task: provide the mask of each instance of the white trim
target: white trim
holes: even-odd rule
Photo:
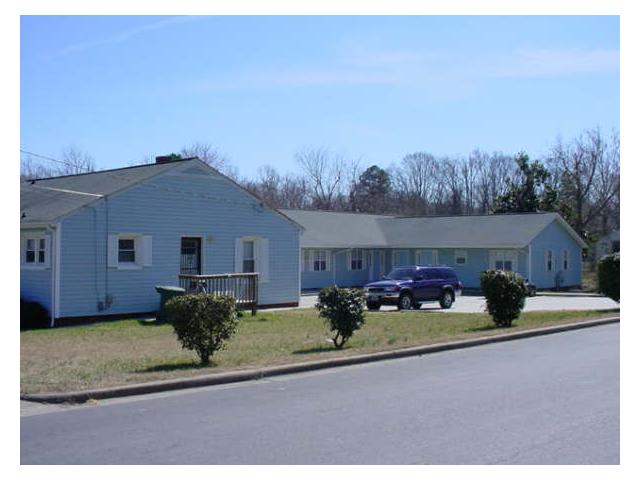
[[[51,236],[52,238],[51,225],[45,229],[41,229],[31,232],[21,231],[20,238],[20,266],[21,270],[47,270],[51,268],[52,264],[51,260],[52,248]],[[26,262],[27,243],[30,239],[34,242],[34,262]],[[44,250],[44,261],[42,262],[39,261],[39,253]],[[44,249],[40,249],[40,241],[44,239]]]
[[[54,296],[54,305],[51,322],[51,327],[55,326],[55,319],[60,317],[60,302],[61,270],[61,249],[62,227],[62,223],[58,222],[55,227],[55,246],[54,267],[54,282],[53,286]]]
[[[518,250],[510,249],[503,249],[499,250],[490,250],[490,269],[496,269],[496,261],[503,261],[503,268],[500,270],[504,270],[504,262],[509,261],[512,263],[510,271],[517,272],[518,270]]]
[[[528,249],[528,279],[530,284],[534,284],[533,278],[532,275],[533,272],[532,267],[532,248],[531,244],[529,244]]]

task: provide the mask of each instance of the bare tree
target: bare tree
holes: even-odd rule
[[[392,173],[392,181],[399,202],[405,205],[400,205],[400,212],[411,215],[422,215],[434,212],[433,205],[442,200],[442,190],[439,178],[438,161],[430,154],[422,152],[405,155],[398,166],[393,165],[390,169]]]
[[[48,177],[56,175],[55,169],[38,161],[34,160],[32,156],[26,155],[21,158],[20,171],[20,180],[22,181]]]
[[[68,146],[63,149],[61,159],[62,164],[58,164],[57,169],[57,175],[70,175],[93,172],[96,170],[96,166],[94,158],[87,153],[73,146]]]
[[[306,149],[296,153],[296,160],[306,176],[310,185],[312,207],[322,209],[333,209],[336,205],[336,201],[341,193],[341,188],[347,172],[347,165],[343,157],[334,154],[330,154],[328,150],[324,148],[314,148],[310,149]]]
[[[238,171],[236,167],[232,165],[229,159],[223,155],[209,143],[200,142],[196,142],[190,145],[182,147],[179,153],[182,157],[197,157],[204,162],[228,176],[235,179],[238,179]]]
[[[21,180],[25,180],[55,176],[70,175],[92,172],[96,170],[95,162],[92,156],[72,146],[64,148],[59,159],[51,158],[39,155],[34,156],[31,154],[25,153],[21,158],[21,169],[20,176]]]
[[[609,140],[603,138],[598,128],[585,132],[569,144],[564,144],[559,138],[546,162],[552,174],[556,188],[558,191],[562,212],[574,229],[585,238],[596,235],[603,222],[596,220],[619,202],[620,177],[619,162],[619,134],[615,131]]]

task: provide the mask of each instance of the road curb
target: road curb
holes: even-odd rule
[[[261,379],[267,377],[345,366],[433,353],[550,334],[620,322],[620,317],[605,318],[527,330],[510,333],[400,349],[373,353],[300,363],[200,376],[142,383],[108,388],[69,392],[34,394],[20,394],[21,400],[45,403],[83,403],[89,400],[129,396],[216,385]]]

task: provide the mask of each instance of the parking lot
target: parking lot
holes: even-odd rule
[[[575,310],[593,310],[619,308],[619,304],[609,298],[594,296],[574,294],[570,295],[554,294],[546,295],[542,294],[535,297],[527,298],[526,301],[524,311]],[[484,297],[477,295],[464,295],[457,298],[452,308],[448,310],[441,309],[437,302],[430,302],[422,305],[421,310],[446,313],[480,313],[484,311]],[[312,308],[317,301],[317,295],[303,295],[300,299],[300,306],[297,308]],[[397,310],[396,306],[382,306],[381,310],[385,311],[390,310]]]

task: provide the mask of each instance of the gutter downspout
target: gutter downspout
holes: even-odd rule
[[[528,248],[528,275],[529,283],[531,284],[535,284],[532,277],[532,248],[531,243],[529,243]]]
[[[51,289],[52,291],[50,328],[55,327],[55,320],[59,317],[60,301],[60,282],[61,260],[61,233],[62,227],[60,222],[50,226],[54,233],[52,236],[51,254],[52,285]]]

